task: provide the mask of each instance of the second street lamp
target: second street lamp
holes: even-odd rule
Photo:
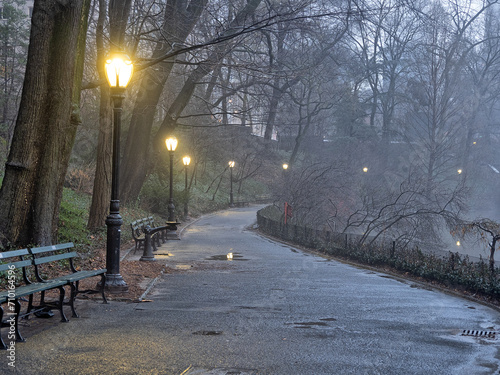
[[[168,221],[175,221],[174,214],[175,216],[174,193],[174,152],[177,147],[177,138],[173,137],[170,137],[165,140],[165,143],[167,146],[168,153],[170,154],[170,192],[168,200]]]
[[[168,215],[168,222],[174,222],[175,220],[174,216],[175,212],[175,207],[173,197],[173,162],[174,152],[177,146],[178,140],[174,137],[170,137],[166,139],[166,147],[169,152],[170,160],[170,181],[169,192]]]
[[[191,160],[189,156],[185,156],[184,158],[183,156],[183,161],[185,172],[185,192],[184,211],[184,217],[186,218],[188,215],[188,201],[189,197],[188,188],[188,167],[189,165]]]
[[[287,173],[289,166],[287,163],[283,163],[282,165],[283,171],[283,176],[285,179],[286,181]]]
[[[113,135],[112,158],[112,172],[111,191],[110,212],[106,219],[107,231],[106,264],[107,269],[105,286],[108,291],[116,293],[124,292],[128,290],[128,286],[119,272],[120,264],[120,244],[121,226],[123,222],[119,212],[119,184],[120,136],[122,105],[126,88],[131,79],[133,71],[133,65],[129,58],[123,53],[117,52],[110,55],[105,62],[105,74],[110,87],[110,91],[114,106],[113,109]]]
[[[178,240],[180,239],[177,232],[177,226],[179,223],[175,219],[175,208],[173,196],[173,172],[174,174],[173,166],[173,162],[174,152],[176,148],[178,143],[176,137],[170,137],[166,139],[166,146],[169,153],[170,159],[170,183],[169,192],[168,215],[167,224],[168,228],[167,235],[167,239],[171,239]]]
[[[230,201],[229,205],[230,207],[234,207],[233,192],[233,169],[235,165],[235,162],[233,161],[229,161],[230,173]]]

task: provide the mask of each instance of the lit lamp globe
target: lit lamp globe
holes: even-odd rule
[[[235,161],[229,161],[228,165],[229,165],[230,168],[233,168],[235,165]]]
[[[191,160],[189,156],[185,156],[184,158],[183,156],[183,163],[186,167],[187,166],[190,164],[190,160]]]
[[[283,166],[282,164],[283,170],[287,170],[289,166],[287,163],[284,163]]]
[[[178,143],[177,139],[174,137],[171,137],[167,138],[165,142],[166,142],[166,146],[168,151],[175,151]]]
[[[109,85],[111,89],[120,90],[120,91],[125,89],[131,80],[133,73],[133,64],[129,57],[125,53],[121,52],[116,52],[111,54],[108,57],[105,62],[105,74]]]

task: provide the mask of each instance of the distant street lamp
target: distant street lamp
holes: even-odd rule
[[[367,173],[368,172],[368,168],[366,167],[364,167],[363,170],[364,173]]]
[[[283,163],[282,167],[283,169],[283,176],[286,181],[287,175],[287,171],[289,167],[290,166],[286,163]]]
[[[233,161],[229,161],[230,173],[230,201],[229,205],[230,207],[234,207],[233,192],[233,169],[235,165],[235,162]]]
[[[462,172],[462,169],[458,169],[457,172],[458,174],[462,174],[463,170]]]
[[[188,201],[189,197],[188,190],[188,167],[190,163],[191,160],[189,156],[185,156],[184,158],[183,156],[183,161],[185,172],[185,193],[184,212],[184,216],[187,217],[188,215]]]
[[[119,182],[120,136],[122,105],[126,88],[131,79],[133,72],[133,65],[128,56],[121,52],[117,52],[110,55],[105,62],[105,74],[110,87],[110,91],[114,106],[113,113],[113,135],[112,158],[112,172],[111,191],[110,212],[106,219],[107,231],[106,264],[107,269],[105,286],[107,290],[113,293],[118,293],[128,291],[128,286],[120,274],[119,270],[120,266],[120,242],[121,226],[123,222],[119,212]]]
[[[178,140],[173,136],[166,139],[166,147],[169,152],[170,160],[170,182],[169,193],[168,216],[168,222],[174,222],[175,220],[174,215],[175,211],[175,207],[173,197],[173,162],[174,152],[177,146]]]

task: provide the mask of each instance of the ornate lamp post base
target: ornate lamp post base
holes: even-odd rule
[[[178,232],[177,231],[177,225],[181,224],[179,223],[181,222],[173,221],[167,221],[168,230],[167,231],[167,240],[180,240],[180,237]]]
[[[106,278],[105,290],[113,294],[118,294],[123,293],[128,291],[128,286],[120,274],[108,274],[107,273]]]
[[[119,200],[112,200],[110,206],[110,213],[106,219],[107,231],[107,244],[106,267],[107,268],[105,289],[111,293],[120,293],[128,291],[128,286],[122,277],[119,272],[120,260],[120,244],[121,240],[120,236],[121,232],[121,226],[123,221],[119,213]]]

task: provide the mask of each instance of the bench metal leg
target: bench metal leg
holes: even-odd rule
[[[28,306],[26,311],[26,315],[23,318],[27,320],[29,319],[31,312],[32,311],[34,307],[33,303],[34,295],[32,294],[30,294],[28,298]]]
[[[60,293],[59,301],[58,306],[58,308],[60,312],[61,318],[61,322],[67,322],[69,321],[66,317],[63,310],[64,301],[65,291],[63,286],[61,286],[59,287]]]
[[[108,304],[108,302],[105,295],[105,290],[106,276],[107,275],[103,274],[101,276],[101,292],[103,300],[103,304]]]
[[[45,291],[41,291],[40,304],[40,306],[44,306],[45,304]],[[31,298],[34,295],[30,295]]]
[[[134,239],[135,241],[135,245],[134,254],[139,250],[140,250],[144,243],[144,239]]]
[[[70,288],[71,288],[69,305],[70,305],[72,313],[72,317],[77,318],[79,318],[79,316],[76,311],[74,305],[74,301],[75,301],[78,289],[78,281],[75,282],[77,283],[70,283]]]
[[[101,276],[101,280],[97,283],[96,288],[97,289],[80,290],[79,285],[79,281],[72,282],[69,284],[71,287],[71,293],[70,302],[68,303],[71,307],[75,315],[73,316],[79,317],[74,306],[74,302],[78,294],[83,293],[90,293],[94,294],[97,293],[101,293],[103,300],[103,305],[108,303],[105,293],[106,279],[106,274],[102,272]],[[100,276],[98,275],[93,275],[89,277]]]
[[[160,247],[162,243],[161,240],[161,232],[157,232],[155,235],[155,242],[157,247]]]

